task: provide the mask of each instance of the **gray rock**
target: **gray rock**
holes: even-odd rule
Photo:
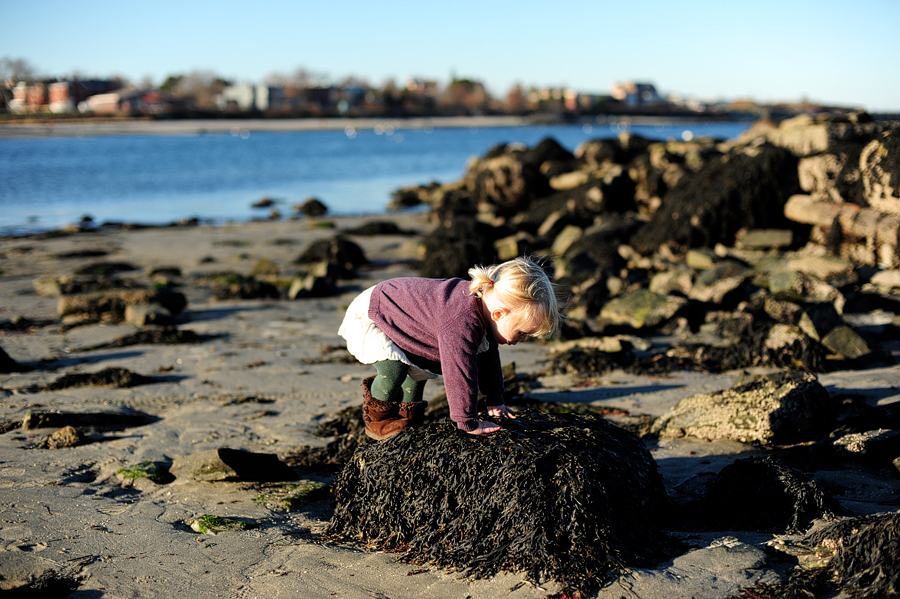
[[[721,303],[727,294],[739,288],[749,276],[751,269],[739,262],[732,260],[724,260],[716,263],[698,276],[689,294],[690,298],[705,302]]]
[[[793,231],[786,229],[757,229],[753,230],[746,230],[737,234],[735,246],[742,249],[759,249],[782,248],[790,246],[793,241]]]
[[[865,340],[851,328],[845,325],[841,325],[832,329],[821,341],[824,346],[833,352],[847,359],[856,359],[870,354],[871,350]]]
[[[505,261],[527,254],[534,245],[534,237],[526,232],[520,231],[514,235],[503,238],[494,242],[494,246],[497,252],[498,260]]]
[[[870,142],[863,150],[860,156],[860,171],[865,199],[870,207],[889,214],[900,214],[900,126],[897,126]]]
[[[617,297],[606,303],[599,314],[601,318],[613,324],[625,324],[637,329],[656,326],[670,319],[689,301],[683,297],[661,295],[644,289],[639,290]]]
[[[49,449],[59,449],[73,447],[84,443],[84,438],[78,430],[71,426],[66,426],[54,432],[46,439],[45,446]]]
[[[171,313],[161,305],[154,303],[131,304],[126,306],[124,314],[125,321],[136,326],[141,327],[149,325],[171,325],[175,322]]]
[[[793,270],[779,270],[769,274],[769,291],[778,298],[811,303],[822,303],[827,302],[833,304],[838,313],[842,313],[845,299],[838,289],[828,283],[814,278],[801,271]]]
[[[848,454],[873,458],[879,461],[888,460],[900,454],[900,431],[887,429],[878,429],[870,431],[845,435],[835,440],[832,444]]]
[[[748,443],[754,442],[766,445],[777,445],[815,439],[827,435],[835,418],[834,409],[827,391],[812,374],[797,372],[768,377],[730,389],[708,394],[699,394],[684,399],[656,420],[650,430],[662,437],[680,437],[687,436],[710,440],[727,439]]]
[[[649,283],[649,290],[655,293],[666,295],[672,294],[674,292],[687,296],[690,292],[693,286],[694,271],[690,268],[683,265],[676,265],[676,266],[654,274]]]
[[[802,314],[797,324],[805,334],[817,341],[821,341],[832,331],[837,327],[844,325],[844,321],[831,304],[815,304],[808,307]]]
[[[247,481],[272,482],[294,480],[299,478],[296,472],[280,461],[275,454],[256,453],[228,448],[220,448],[178,458],[174,462],[169,472],[178,478],[188,478],[201,481]]]

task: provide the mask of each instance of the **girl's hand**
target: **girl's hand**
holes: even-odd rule
[[[475,435],[479,435],[486,434],[494,432],[501,430],[501,427],[498,425],[488,421],[479,421],[478,426],[475,430],[471,431],[467,431],[468,434]]]
[[[506,405],[501,405],[499,406],[493,406],[488,408],[488,414],[493,417],[500,417],[512,419],[516,418],[514,412],[510,411]]]

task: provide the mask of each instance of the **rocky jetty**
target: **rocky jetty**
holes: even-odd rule
[[[900,222],[900,124],[873,122],[866,114],[801,116],[778,125],[758,124],[736,141],[705,140],[654,142],[626,132],[615,138],[585,142],[571,154],[550,138],[532,148],[502,145],[471,161],[461,181],[401,190],[394,195],[407,206],[415,200],[430,205],[434,228],[422,245],[420,272],[425,276],[463,276],[471,263],[492,263],[525,253],[546,257],[554,278],[569,299],[564,339],[608,337],[625,334],[677,338],[651,359],[655,368],[718,371],[757,366],[796,368],[814,371],[894,363],[900,310],[900,255],[897,245]],[[649,369],[646,351],[613,360]],[[579,356],[599,350],[577,349]]]

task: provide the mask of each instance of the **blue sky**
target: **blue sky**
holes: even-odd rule
[[[753,2],[653,0],[561,0],[551,1],[398,0],[236,1],[171,2],[0,0],[0,57],[23,58],[44,75],[124,76],[137,83],[146,77],[158,84],[168,75],[204,69],[236,81],[260,82],[273,73],[289,74],[301,67],[337,80],[354,74],[378,86],[390,77],[400,83],[415,75],[446,83],[452,75],[482,80],[493,94],[503,95],[513,84],[570,87],[580,91],[606,93],[614,82],[633,80],[653,82],[661,92],[708,100],[796,101],[801,99],[878,111],[900,112],[900,0],[757,0]]]

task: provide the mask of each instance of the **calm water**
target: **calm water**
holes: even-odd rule
[[[335,214],[384,213],[391,192],[406,185],[456,181],[464,174],[466,161],[501,142],[519,142],[531,146],[550,136],[572,151],[584,140],[615,136],[623,126],[601,125],[505,127],[470,129],[446,128],[348,132],[336,131],[237,134],[155,135],[0,139],[0,235],[57,228],[89,215],[98,223],[109,221],[163,224],[194,216],[210,222],[238,221],[267,216],[269,211],[251,209],[251,204],[264,196],[276,199],[283,214],[291,213],[291,206],[315,195]],[[656,140],[706,136],[729,139],[741,134],[749,122],[629,126],[630,131]]]

